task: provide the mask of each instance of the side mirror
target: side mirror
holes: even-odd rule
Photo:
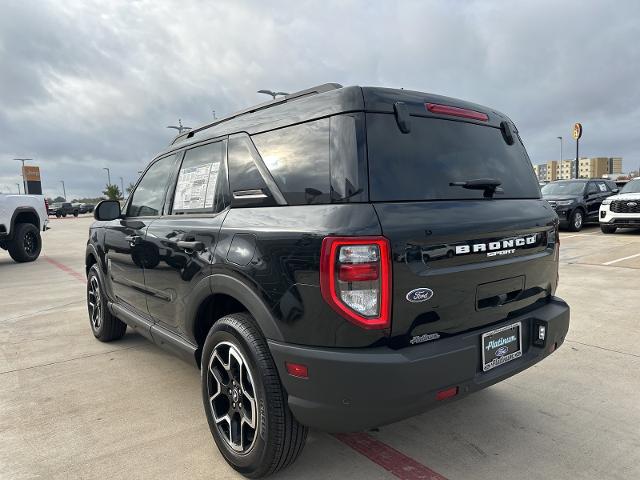
[[[104,200],[99,203],[95,208],[94,213],[94,218],[99,221],[111,221],[116,219],[121,216],[121,210],[120,203],[115,200]]]

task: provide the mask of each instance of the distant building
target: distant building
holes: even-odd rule
[[[579,159],[578,170],[578,178],[601,178],[605,175],[616,175],[622,172],[622,157],[584,157]],[[576,178],[576,159],[566,159],[561,161],[553,160],[549,161],[545,164],[537,165],[534,169],[539,180],[544,181],[550,181]]]

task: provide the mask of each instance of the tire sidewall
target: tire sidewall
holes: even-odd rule
[[[31,262],[36,260],[40,255],[42,247],[42,243],[39,230],[35,225],[28,223],[23,223],[16,226],[16,235],[12,241],[13,243],[10,253],[14,259],[20,262]],[[24,242],[25,236],[29,233],[33,233],[36,239],[37,245],[36,251],[31,254],[27,253],[24,246]]]
[[[220,451],[228,462],[239,472],[252,472],[262,466],[271,446],[269,440],[269,433],[271,429],[269,425],[269,417],[267,405],[269,404],[261,371],[256,361],[257,353],[245,337],[226,321],[226,317],[216,322],[205,342],[203,349],[201,371],[201,381],[204,411],[214,439]],[[210,358],[216,345],[224,341],[231,343],[240,350],[249,365],[256,395],[256,405],[258,429],[256,433],[257,437],[250,451],[246,454],[239,454],[231,449],[220,436],[209,405],[209,397],[207,387],[207,374]]]
[[[572,214],[570,218],[570,229],[573,231],[579,231],[583,228],[584,224],[584,212],[579,208],[577,208]],[[581,215],[581,222],[579,227],[575,227],[575,221],[577,214]]]

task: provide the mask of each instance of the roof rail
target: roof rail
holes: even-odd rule
[[[301,98],[326,92],[344,87],[337,83],[325,83],[289,94],[285,96],[268,101],[242,110],[223,118],[188,131],[175,137],[171,144],[175,144],[192,137],[197,133],[241,116],[278,105],[297,100]]]

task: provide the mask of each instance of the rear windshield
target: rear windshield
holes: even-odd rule
[[[405,135],[399,130],[394,116],[386,114],[366,114],[369,167],[370,196],[372,201],[403,201],[471,199],[483,198],[483,190],[470,190],[457,186],[450,186],[450,182],[459,182],[477,179],[493,178],[501,181],[502,192],[496,192],[494,199],[540,198],[540,190],[529,159],[517,136],[513,145],[507,145],[500,129],[465,122],[431,118],[411,117],[411,132]]]

